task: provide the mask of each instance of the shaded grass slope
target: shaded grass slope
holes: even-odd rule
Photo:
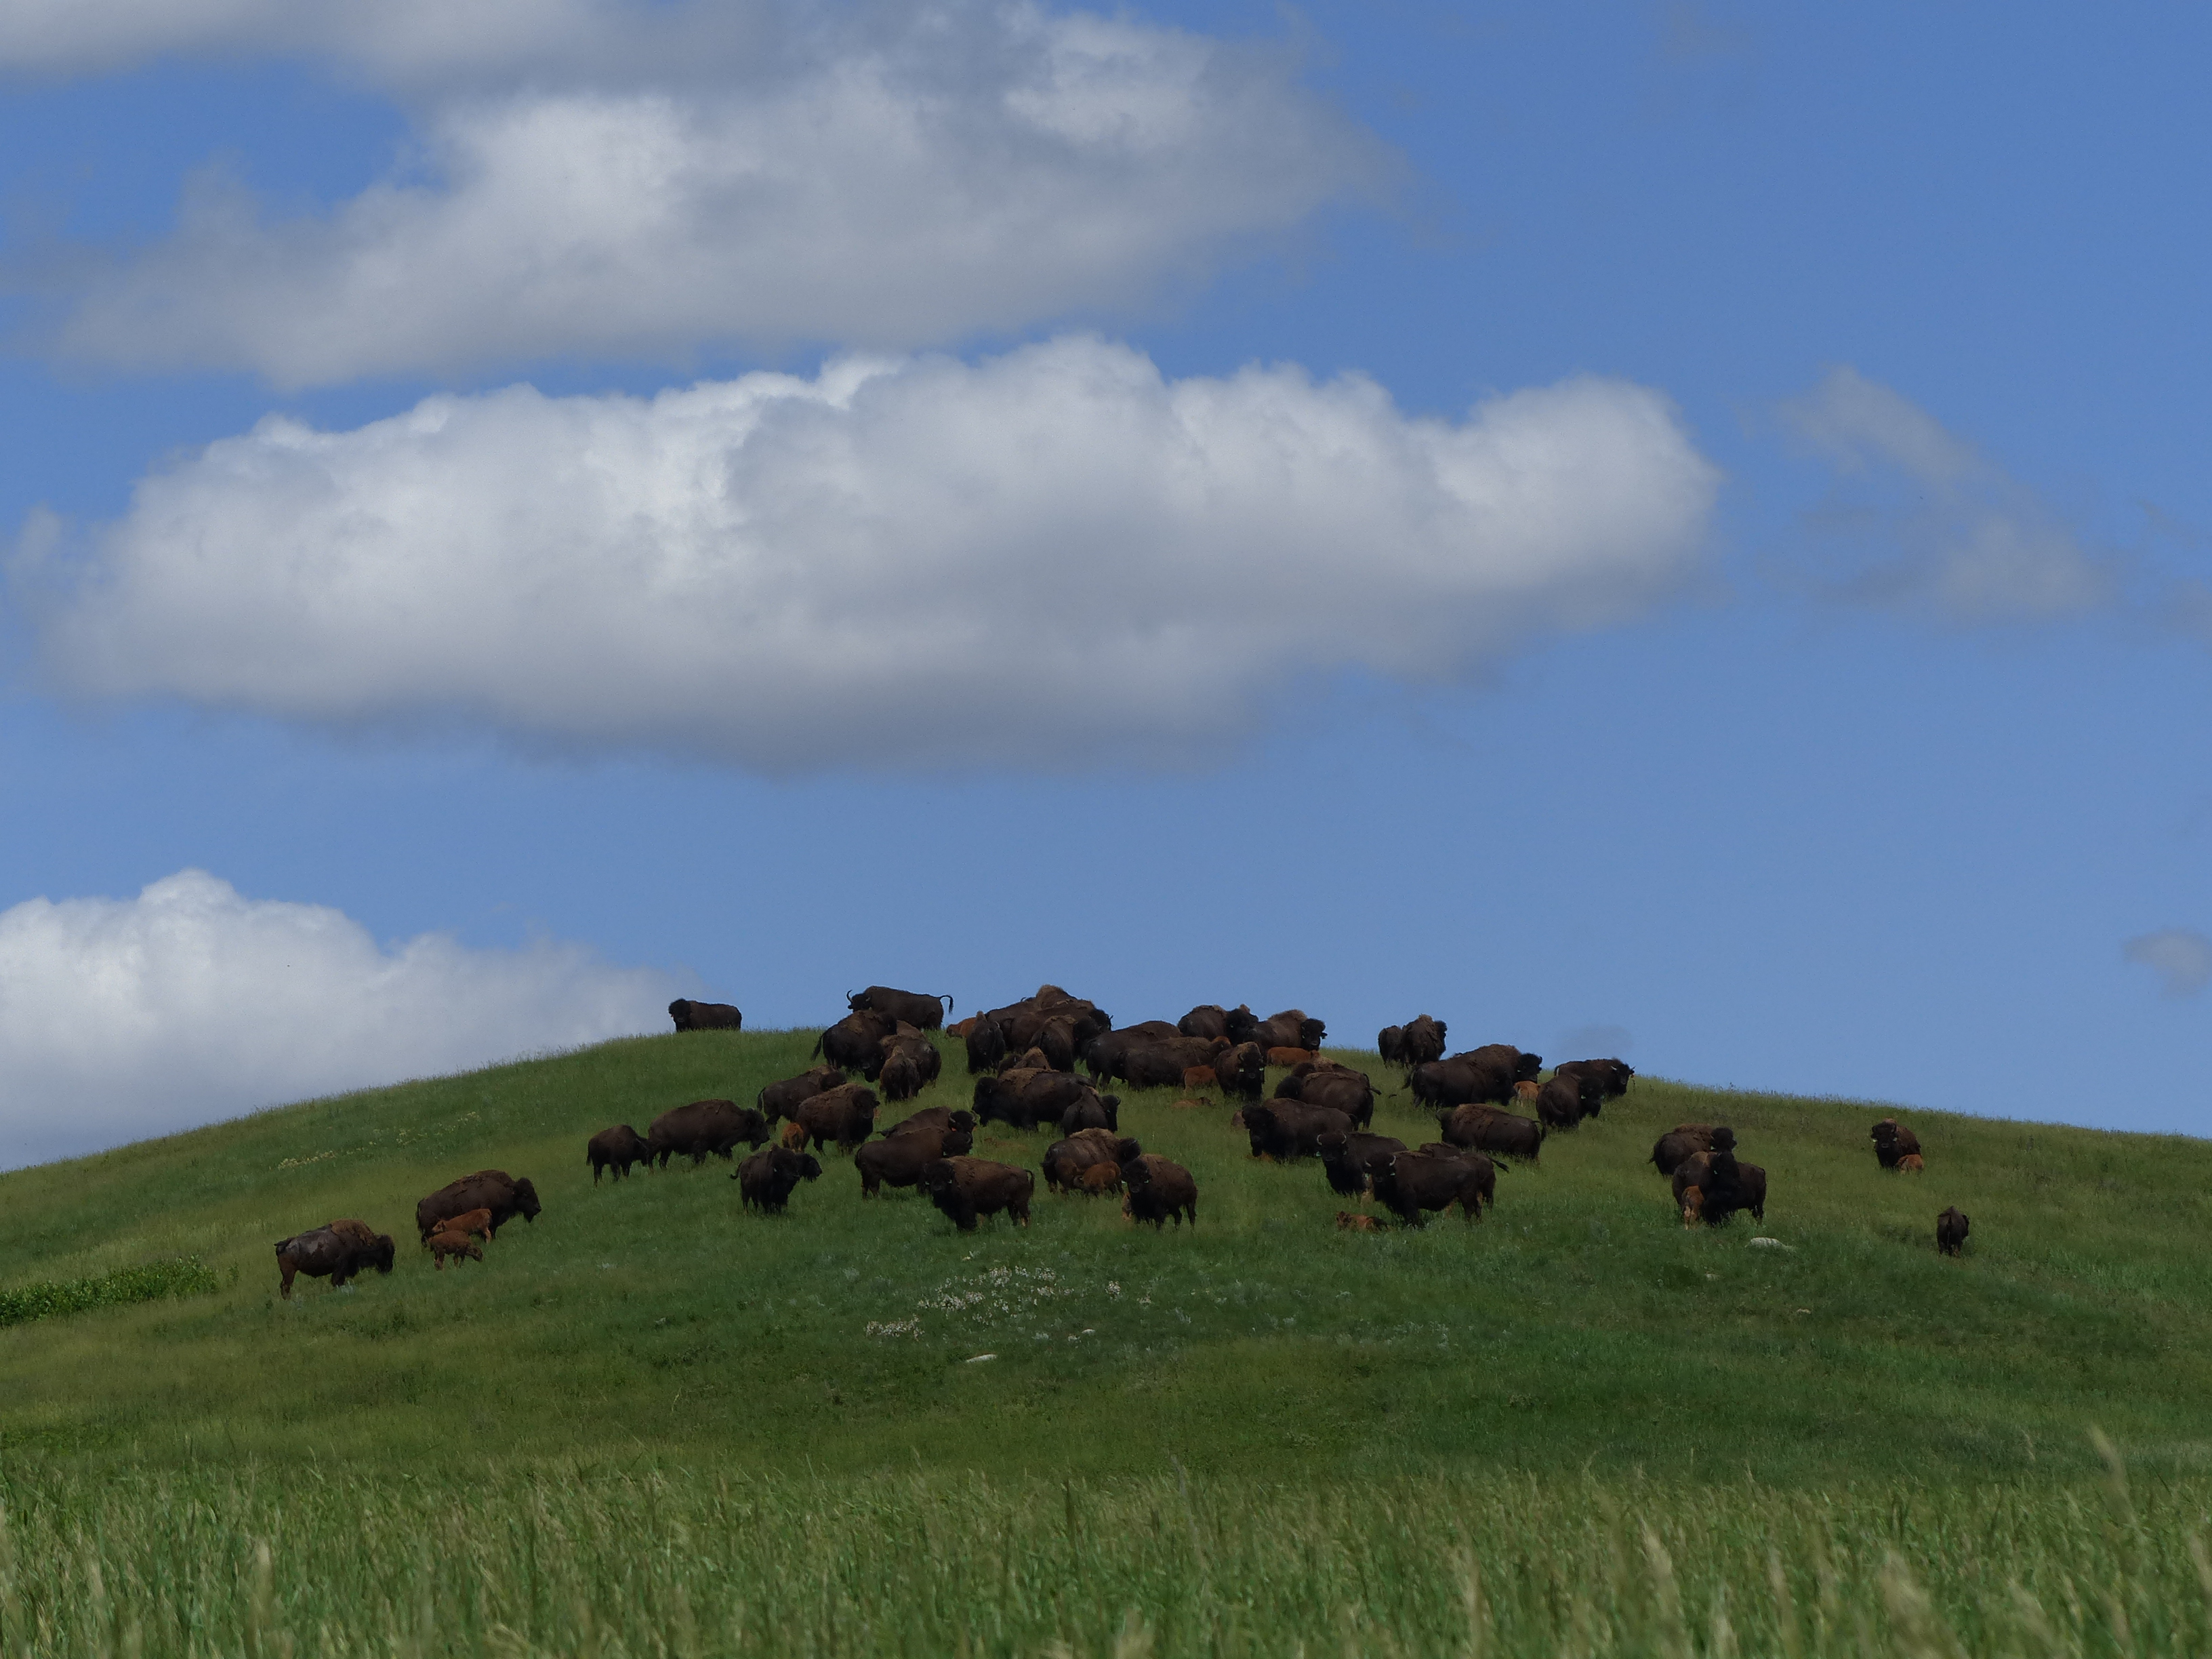
[[[0,1331],[0,1453],[97,1463],[329,1458],[425,1468],[550,1457],[632,1469],[707,1458],[757,1472],[971,1471],[998,1478],[1192,1474],[1287,1478],[1571,1472],[1818,1487],[1855,1480],[1981,1480],[2085,1469],[2085,1425],[2101,1424],[2140,1468],[2201,1471],[2212,1448],[2212,1294],[2201,1265],[2212,1146],[2188,1140],[1914,1113],[1929,1172],[1899,1177],[1875,1166],[1867,1105],[1715,1091],[1646,1079],[1529,1167],[1504,1171],[1492,1217],[1372,1237],[1342,1235],[1319,1166],[1255,1164],[1222,1104],[1177,1110],[1171,1091],[1124,1091],[1123,1130],[1194,1170],[1201,1194],[1195,1230],[1135,1231],[1109,1202],[1038,1195],[1035,1225],[962,1235],[911,1194],[863,1201],[850,1164],[834,1156],[781,1218],[744,1214],[725,1164],[592,1183],[582,1146],[592,1132],[706,1096],[742,1099],[806,1064],[813,1032],[661,1036],[289,1108],[0,1179],[0,1289],[193,1255],[222,1280],[215,1295],[93,1311]],[[1656,1135],[1680,1120],[1729,1121],[1772,1183],[1766,1220],[1685,1234],[1647,1158]],[[481,1264],[436,1273],[414,1244],[414,1200],[455,1176],[492,1165],[534,1180],[545,1212],[504,1230]],[[337,1215],[362,1216],[400,1241],[399,1267],[340,1293],[307,1281],[289,1304],[276,1298],[273,1242]],[[982,1134],[976,1152],[1035,1167],[1053,1132]],[[1934,1216],[1954,1202],[1974,1218],[1963,1261],[1934,1254]],[[1431,1132],[1402,1093],[1385,1097],[1375,1127],[1416,1144]],[[965,1071],[950,1042],[945,1079],[917,1103],[965,1103]]]

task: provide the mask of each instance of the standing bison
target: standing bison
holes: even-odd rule
[[[1247,1008],[1241,1007],[1227,1015],[1225,1036],[1231,1043],[1256,1042],[1264,1049],[1273,1048],[1296,1048],[1312,1051],[1320,1048],[1326,1036],[1325,1023],[1295,1009],[1280,1012],[1264,1020],[1256,1019]]]
[[[769,1123],[791,1116],[800,1102],[844,1083],[845,1073],[835,1065],[823,1065],[793,1077],[773,1082],[764,1086],[757,1096],[756,1107]]]
[[[902,1188],[917,1186],[928,1165],[943,1158],[967,1155],[972,1149],[972,1121],[965,1112],[957,1115],[968,1123],[939,1126],[901,1124],[884,1138],[860,1145],[853,1156],[864,1198],[878,1196],[884,1184]]]
[[[1585,1107],[1583,1116],[1597,1116],[1605,1101],[1624,1096],[1635,1074],[1633,1068],[1617,1058],[1578,1060],[1565,1062],[1554,1068],[1554,1076],[1573,1076],[1582,1083]]]
[[[396,1255],[391,1236],[376,1234],[363,1223],[345,1218],[279,1242],[274,1246],[281,1275],[280,1295],[289,1300],[295,1276],[301,1273],[316,1278],[328,1278],[333,1289],[342,1288],[349,1279],[372,1267],[383,1274],[391,1273]]]
[[[1956,1257],[1960,1256],[1969,1231],[1969,1218],[1954,1206],[1947,1208],[1938,1218],[1936,1231],[1936,1244],[1939,1253]]]
[[[1494,1200],[1495,1169],[1490,1159],[1474,1152],[1448,1156],[1425,1152],[1401,1152],[1393,1156],[1387,1169],[1373,1176],[1374,1197],[1408,1226],[1423,1225],[1424,1212],[1447,1212],[1454,1202],[1460,1205],[1464,1222],[1471,1225]]]
[[[1027,1170],[971,1156],[937,1159],[924,1170],[921,1183],[930,1194],[933,1204],[963,1231],[975,1231],[980,1218],[1003,1212],[1024,1228],[1029,1224],[1030,1203],[1036,1176]]]
[[[678,1032],[712,1030],[738,1030],[742,1026],[742,1013],[732,1005],[678,999],[669,1005],[668,1012]]]
[[[1538,1162],[1547,1131],[1542,1123],[1486,1105],[1473,1103],[1455,1108],[1441,1123],[1443,1140],[1459,1148]]]
[[[481,1207],[490,1211],[490,1231],[495,1237],[498,1227],[518,1214],[532,1224],[542,1210],[533,1184],[526,1178],[516,1179],[501,1171],[487,1170],[462,1177],[418,1202],[416,1214],[419,1235],[426,1240],[444,1221]]]
[[[857,994],[848,994],[848,1008],[854,1012],[872,1011],[889,1014],[895,1021],[902,1022],[925,1031],[940,1028],[953,1001],[949,996],[912,993],[880,986],[872,986]]]
[[[873,1082],[879,1073],[884,1057],[882,1041],[896,1035],[899,1023],[889,1014],[869,1009],[853,1012],[824,1030],[814,1049],[826,1063],[846,1072],[861,1071],[866,1081]]]
[[[1447,1025],[1424,1013],[1401,1028],[1399,1042],[1401,1064],[1408,1067],[1442,1060],[1447,1052]]]
[[[822,1175],[822,1164],[812,1156],[772,1145],[756,1151],[739,1164],[731,1178],[739,1182],[743,1206],[766,1213],[781,1213],[785,1210],[790,1195],[800,1181],[813,1181]]]
[[[872,1135],[879,1097],[862,1085],[849,1083],[817,1095],[800,1103],[792,1117],[805,1138],[817,1146],[835,1142],[841,1152],[850,1152]]]
[[[656,1169],[665,1170],[672,1156],[689,1156],[696,1169],[710,1155],[729,1160],[739,1141],[757,1148],[770,1136],[767,1121],[761,1112],[728,1100],[715,1099],[694,1102],[661,1114],[650,1126],[647,1137],[650,1159]]]
[[[592,1137],[587,1143],[586,1156],[596,1187],[604,1170],[611,1167],[618,1179],[627,1176],[634,1164],[651,1162],[652,1155],[647,1140],[626,1123],[603,1130]]]
[[[1195,1228],[1197,1189],[1188,1170],[1164,1158],[1145,1152],[1123,1161],[1121,1169],[1127,1212],[1139,1224],[1150,1220],[1158,1231],[1163,1231],[1167,1218],[1173,1216],[1179,1228],[1186,1219]]]
[[[1650,1161],[1662,1176],[1671,1177],[1680,1164],[1695,1153],[1711,1151],[1716,1126],[1696,1124],[1679,1124],[1656,1141]]]
[[[1895,1170],[1905,1156],[1918,1156],[1923,1151],[1916,1135],[1893,1118],[1885,1118],[1872,1127],[1871,1135],[1881,1166],[1886,1170]]]

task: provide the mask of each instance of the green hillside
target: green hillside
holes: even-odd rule
[[[841,1159],[779,1219],[744,1214],[725,1164],[592,1184],[581,1148],[592,1131],[707,1095],[742,1098],[805,1064],[811,1032],[659,1036],[307,1104],[0,1179],[0,1290],[186,1254],[216,1269],[220,1291],[0,1330],[0,1447],[94,1460],[366,1455],[434,1464],[492,1455],[697,1456],[738,1449],[751,1468],[1103,1474],[1176,1462],[1188,1471],[1357,1476],[1418,1443],[1425,1468],[1731,1474],[1797,1486],[1889,1475],[1955,1480],[2089,1466],[2085,1427],[2098,1423],[2141,1461],[2193,1470],[2212,1444],[2212,1302],[2199,1241],[2212,1188],[2212,1146],[2190,1141],[1908,1113],[1928,1149],[1926,1176],[1881,1172],[1867,1142],[1869,1106],[1703,1091],[1646,1079],[1531,1167],[1504,1171],[1492,1217],[1375,1237],[1341,1235],[1319,1165],[1255,1164],[1223,1107],[1176,1111],[1162,1091],[1127,1096],[1123,1129],[1195,1172],[1202,1218],[1194,1231],[1135,1231],[1109,1201],[1039,1198],[1035,1225],[960,1235],[916,1195],[866,1200]],[[1772,1182],[1767,1219],[1686,1235],[1645,1158],[1658,1131],[1686,1118],[1730,1121]],[[436,1273],[412,1243],[413,1201],[453,1176],[491,1165],[533,1178],[545,1212],[504,1231],[483,1264]],[[338,1293],[313,1280],[278,1301],[271,1242],[339,1214],[363,1217],[402,1241],[398,1270]],[[1933,1218],[1952,1202],[1974,1218],[1963,1261],[1934,1254]],[[1033,1165],[1053,1134],[981,1136],[977,1153]],[[1402,1095],[1386,1099],[1376,1127],[1414,1142],[1427,1128]],[[922,1100],[966,1100],[965,1070],[951,1042],[945,1079]]]

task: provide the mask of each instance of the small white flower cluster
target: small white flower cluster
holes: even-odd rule
[[[871,1338],[920,1337],[923,1331],[919,1318],[896,1321],[868,1322],[865,1328],[865,1334]]]

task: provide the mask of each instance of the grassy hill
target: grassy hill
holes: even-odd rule
[[[1201,1572],[1190,1607],[1231,1595],[1236,1551],[1287,1583],[1302,1560],[1374,1558],[1354,1593],[1326,1594],[1292,1626],[1401,1601],[1412,1652],[1465,1639],[1465,1561],[1492,1563],[1483,1616],[1503,1650],[1552,1652],[1577,1597],[1612,1583],[1613,1652],[1654,1640],[1645,1524],[1680,1559],[1689,1628],[1708,1646],[1715,1585],[1767,1595],[1766,1553],[1794,1526],[1813,1540],[1785,1562],[1805,1608],[1833,1602],[1835,1652],[1910,1613],[1882,1554],[1893,1544],[1937,1582],[1938,1607],[1979,1607],[2004,1506],[2060,1504],[2001,1558],[2014,1576],[2114,1544],[2087,1430],[2096,1424],[2180,1522],[2124,1565],[2196,1591],[2183,1543],[2204,1523],[2212,1434],[2212,1287],[2201,1267],[2212,1156],[2206,1143],[1913,1113],[1929,1172],[1899,1177],[1875,1166],[1867,1105],[1704,1091],[1651,1079],[1500,1181],[1494,1215],[1373,1237],[1340,1234],[1319,1165],[1255,1164],[1222,1106],[1177,1111],[1168,1091],[1124,1092],[1123,1130],[1194,1170],[1201,1195],[1196,1230],[1135,1231],[1109,1202],[1039,1197],[1034,1226],[961,1235],[916,1196],[866,1201],[837,1158],[781,1218],[744,1214],[725,1164],[592,1184],[582,1143],[596,1129],[709,1095],[741,1098],[805,1065],[812,1032],[659,1036],[307,1104],[0,1179],[0,1291],[188,1254],[215,1268],[218,1291],[0,1329],[0,1495],[27,1549],[50,1528],[57,1574],[74,1575],[73,1504],[123,1505],[181,1583],[210,1559],[224,1618],[256,1616],[249,1536],[352,1528],[388,1498],[403,1540],[427,1503],[500,1521],[592,1491],[653,1529],[749,1528],[759,1550],[849,1552],[850,1599],[822,1592],[757,1650],[1031,1651],[1054,1632],[1103,1644],[1131,1609],[1169,1651],[1285,1651],[1256,1624],[1243,1650],[1145,1574]],[[1681,1119],[1729,1121],[1771,1182],[1766,1220],[1685,1234],[1646,1157],[1657,1133]],[[413,1245],[413,1201],[456,1175],[492,1165],[533,1178],[544,1213],[505,1230],[482,1264],[436,1273]],[[311,1280],[279,1302],[272,1241],[339,1214],[364,1217],[402,1242],[398,1270],[339,1293]],[[913,1611],[916,1550],[1001,1577],[991,1639],[949,1603],[894,1644],[836,1634],[872,1595]],[[1127,1557],[1112,1593],[1019,1601],[1097,1560],[1102,1526]],[[144,1517],[179,1509],[234,1516],[231,1553],[210,1557]],[[1974,1218],[1963,1261],[1934,1254],[1934,1216],[1954,1202]],[[1053,1134],[994,1131],[975,1151],[1033,1167]],[[288,1582],[280,1548],[276,1607],[337,1595],[325,1565]],[[1376,1127],[1414,1142],[1429,1124],[1401,1095],[1385,1098]],[[483,1651],[518,1612],[468,1613],[469,1641],[423,1651]],[[950,1043],[945,1080],[922,1099],[965,1102],[965,1071]],[[1577,1586],[1545,1587],[1545,1559],[1583,1561]],[[2068,1651],[2106,1624],[2093,1596]],[[15,1581],[0,1549],[0,1638]],[[666,1601],[635,1613],[669,1639]],[[763,1554],[746,1583],[781,1583]]]

